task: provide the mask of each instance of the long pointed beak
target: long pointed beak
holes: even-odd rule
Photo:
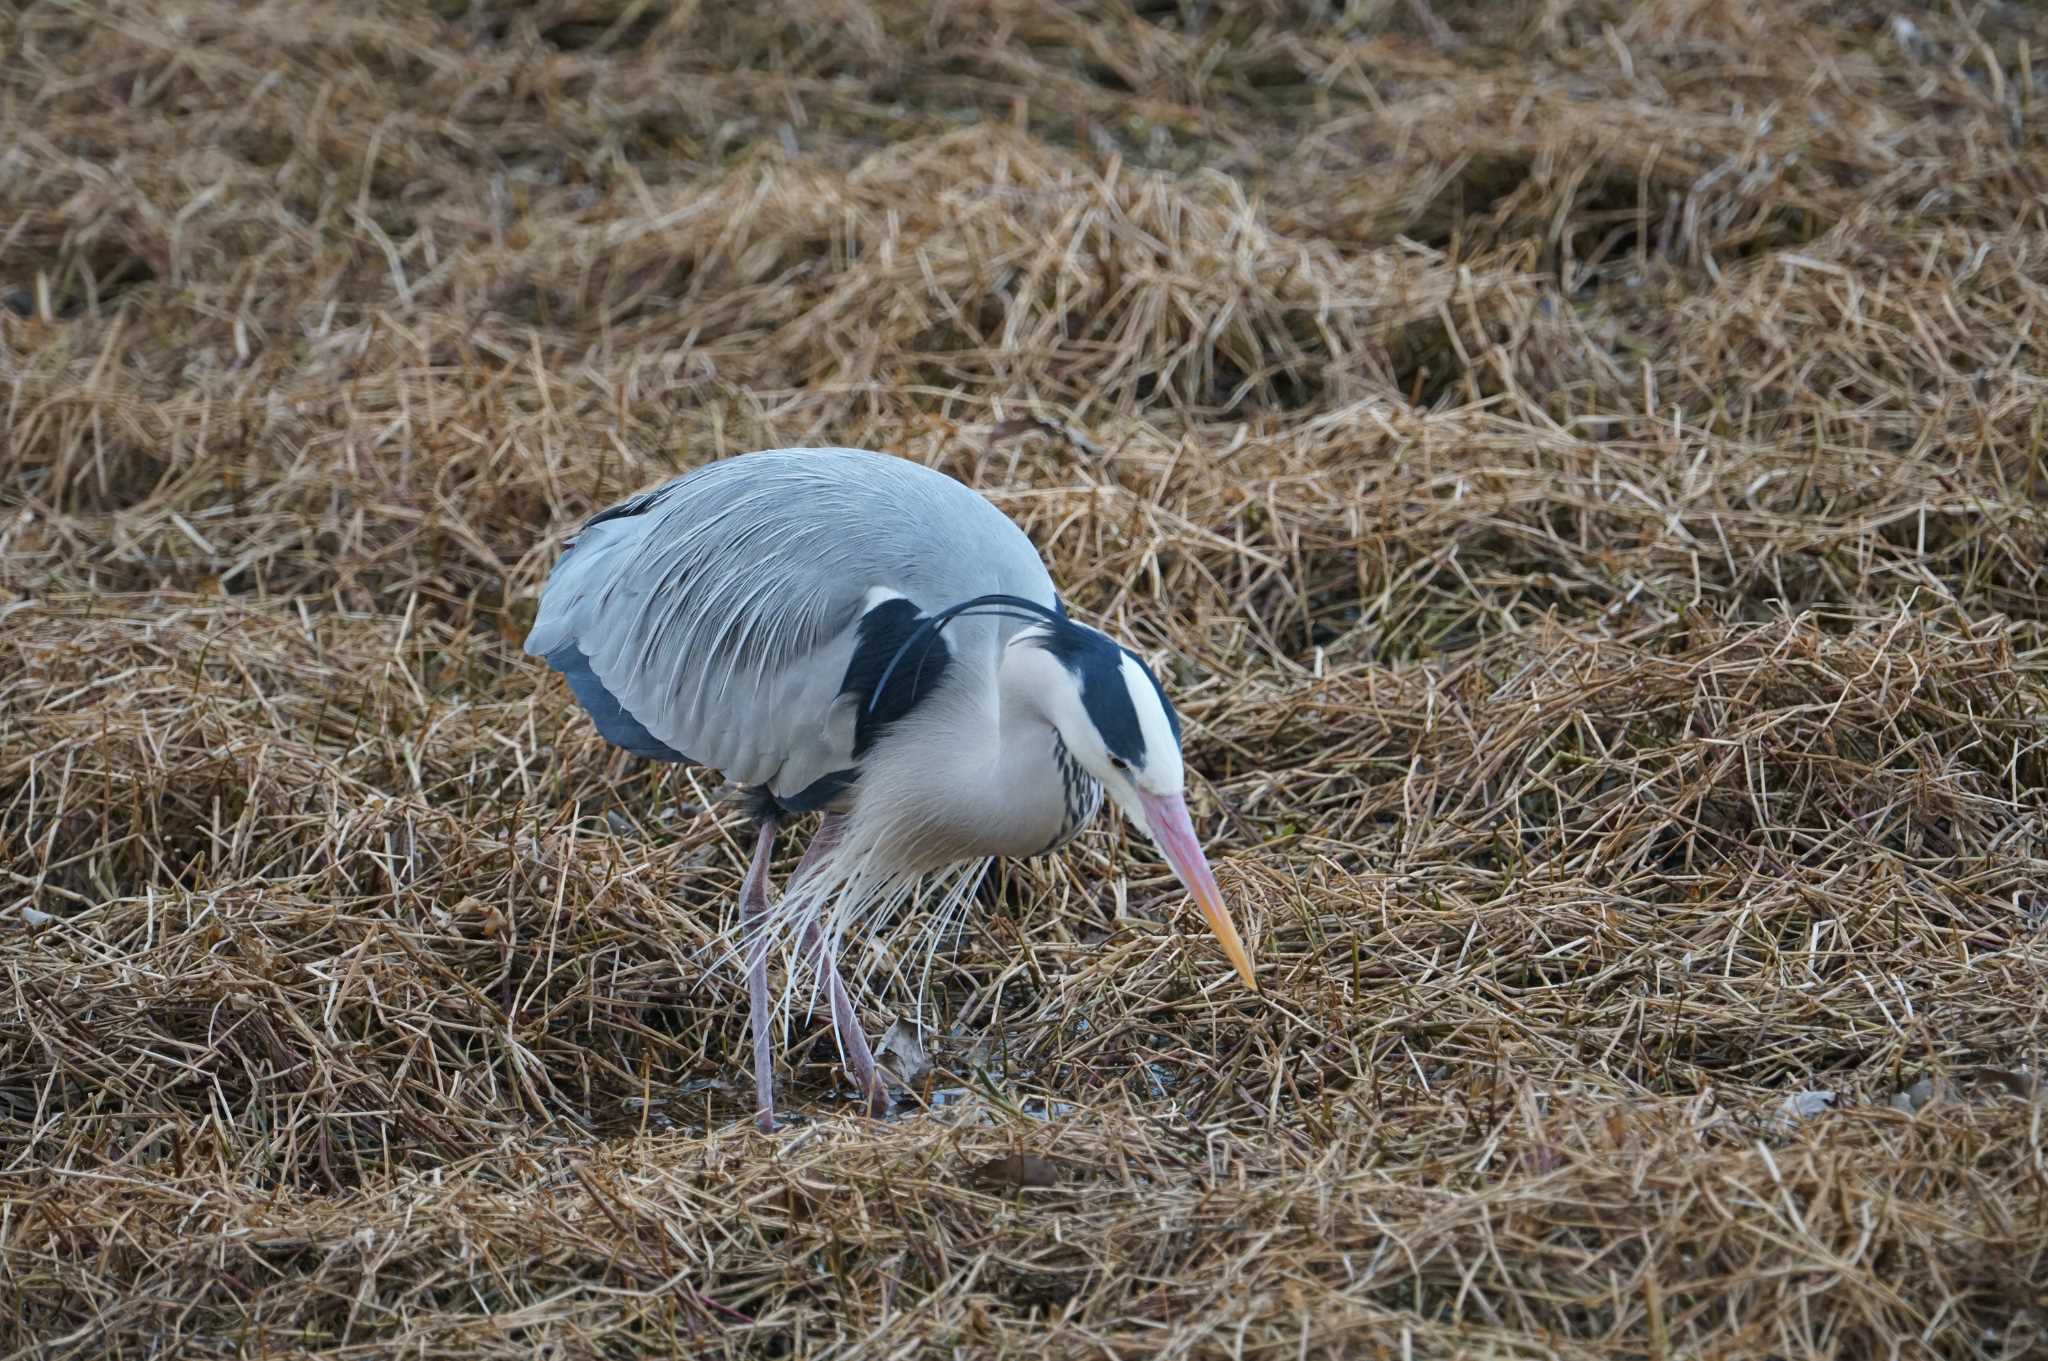
[[[1221,896],[1220,891],[1196,835],[1182,794],[1155,796],[1139,790],[1138,795],[1149,833],[1167,862],[1195,900],[1225,952],[1248,988],[1258,991],[1250,958]]]

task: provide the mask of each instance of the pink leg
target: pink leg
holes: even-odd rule
[[[773,1068],[770,1040],[771,1007],[767,975],[767,925],[769,908],[768,885],[770,863],[777,827],[775,819],[764,820],[759,830],[756,847],[739,895],[742,938],[747,952],[747,971],[757,1108],[757,1123],[765,1133],[777,1129],[773,1111]]]
[[[878,1117],[888,1113],[892,1103],[853,1005],[815,912],[805,925],[803,950],[813,955],[831,1007],[834,1032],[854,1079],[866,1100],[870,1114]],[[842,815],[827,814],[789,881],[792,886],[801,881],[807,871],[836,845],[843,830]]]

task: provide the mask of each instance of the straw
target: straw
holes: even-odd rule
[[[1890,10],[1794,3],[1217,5],[978,3],[145,4],[21,6],[1,18],[0,443],[0,1357],[839,1355],[1327,1357],[2029,1356],[2047,1338],[2048,654],[2041,23],[2022,5]],[[881,937],[869,1032],[921,1017],[931,1066],[899,1119],[858,1116],[823,1017],[798,1016],[781,1087],[794,1130],[751,1130],[743,988],[715,967],[748,843],[716,774],[643,764],[608,747],[520,643],[559,542],[591,512],[688,466],[755,447],[827,442],[885,449],[981,488],[1033,535],[1074,610],[1156,661],[1187,722],[1190,803],[1263,983],[1243,989],[1163,864],[1109,819],[1056,857],[999,867],[919,992],[919,911]]]

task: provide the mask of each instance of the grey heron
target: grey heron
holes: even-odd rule
[[[908,460],[857,449],[766,450],[710,463],[595,514],[567,544],[548,577],[525,649],[555,667],[606,740],[642,757],[714,767],[751,793],[759,824],[739,903],[759,1123],[774,1129],[768,940],[800,933],[798,957],[826,992],[840,1052],[875,1115],[890,1103],[835,957],[850,924],[885,916],[932,876],[950,876],[947,909],[959,910],[990,858],[1044,855],[1076,836],[1108,797],[1149,836],[1198,906],[1245,983],[1256,990],[1253,968],[1198,841],[1184,800],[1179,718],[1157,679],[1133,651],[1068,615],[1032,542],[995,504],[948,475]],[[824,815],[778,906],[769,893],[769,865],[779,827],[812,811]]]

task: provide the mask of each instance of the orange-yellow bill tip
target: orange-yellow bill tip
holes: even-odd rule
[[[1246,985],[1255,992],[1259,990],[1251,961],[1227,909],[1219,898],[1204,902],[1198,894],[1197,901],[1225,953]]]
[[[1212,872],[1201,849],[1182,795],[1156,796],[1140,792],[1140,799],[1152,838],[1173,871],[1194,898],[1225,953],[1246,985],[1254,991],[1258,990],[1252,962],[1225,904]]]

